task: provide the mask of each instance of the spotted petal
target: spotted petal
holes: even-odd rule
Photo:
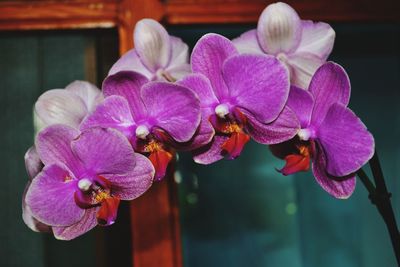
[[[53,232],[55,237],[60,240],[71,240],[87,232],[93,228],[97,225],[96,215],[99,208],[89,208],[91,209],[86,209],[84,214],[80,221],[70,226],[64,227],[53,227]]]

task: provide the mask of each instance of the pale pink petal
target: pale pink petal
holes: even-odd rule
[[[300,88],[307,90],[309,86],[312,77],[315,73],[318,68],[325,62],[318,57],[310,53],[304,52],[299,52],[287,56],[287,57],[282,60],[289,68],[290,72],[290,78],[291,84]]]
[[[152,79],[154,74],[147,69],[143,64],[137,54],[135,49],[131,49],[123,55],[117,61],[111,68],[108,74],[108,76],[115,74],[120,71],[133,71],[138,72],[143,75],[148,79]]]
[[[241,35],[237,38],[233,39],[232,41],[239,52],[242,53],[263,54],[264,52],[260,46],[258,41],[257,34],[257,30],[254,29],[246,32]]]
[[[257,29],[257,34],[260,45],[266,53],[276,55],[281,52],[288,53],[295,51],[299,44],[301,39],[302,29],[300,18],[294,9],[285,3],[280,2],[271,4],[264,9],[259,19]]]
[[[88,112],[91,112],[95,107],[103,98],[100,90],[94,85],[86,81],[75,81],[71,83],[64,89],[71,92],[75,94],[80,97],[85,104],[87,108]]]
[[[41,170],[43,168],[43,164],[41,160],[40,159],[39,155],[36,150],[35,146],[33,146],[29,148],[24,157],[26,170],[29,176],[29,178],[30,180],[34,178]]]

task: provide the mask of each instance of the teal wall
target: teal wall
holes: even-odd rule
[[[182,233],[185,266],[189,267],[206,266],[210,267],[225,266],[279,267],[283,266],[306,267],[360,267],[395,266],[395,259],[385,226],[376,209],[369,201],[367,193],[360,182],[353,196],[347,200],[338,200],[331,197],[318,186],[309,172],[286,177],[280,175],[273,168],[282,166],[283,162],[273,158],[265,146],[250,143],[245,149],[243,154],[236,161],[223,161],[210,166],[200,166],[193,163],[188,154],[181,155],[179,171],[182,178],[180,185],[180,198]],[[341,24],[333,26],[337,33],[336,43],[331,59],[343,65],[348,72],[352,83],[352,98],[350,106],[363,120],[375,136],[387,180],[388,185],[393,194],[393,201],[397,217],[400,221],[400,146],[398,142],[400,135],[400,55],[398,50],[400,46],[400,25],[383,25]],[[192,46],[201,35],[209,31],[221,33],[231,38],[252,27],[222,26],[223,27],[170,27],[171,32],[181,37]]]

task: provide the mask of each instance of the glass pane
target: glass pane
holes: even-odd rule
[[[315,267],[325,266],[358,267],[385,265],[395,267],[395,259],[385,226],[376,209],[369,201],[366,191],[360,183],[350,200],[336,200],[324,192],[315,182],[311,174],[307,173],[285,177],[276,172],[275,168],[281,167],[283,162],[273,158],[265,146],[250,143],[245,149],[243,154],[236,161],[224,161],[208,166],[195,165],[188,154],[180,154],[178,179],[179,184],[180,208],[184,263],[185,267],[208,266],[270,266],[292,266]],[[399,63],[400,31],[398,25],[365,25],[342,24],[333,26],[337,33],[336,43],[331,59],[343,65],[349,73],[352,83],[352,98],[350,106],[361,118],[375,136],[387,178],[388,185],[394,196],[393,201],[398,218],[400,214],[400,187],[397,178],[400,174],[400,147],[395,141],[400,135],[400,116]],[[251,27],[235,26],[211,26],[169,27],[170,33],[182,37],[191,47],[202,34],[209,32],[221,33],[230,38],[235,37]]]

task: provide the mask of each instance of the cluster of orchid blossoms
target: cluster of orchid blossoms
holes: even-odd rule
[[[134,31],[135,49],[130,50],[115,63],[103,83],[101,91],[87,82],[77,81],[62,89],[46,91],[35,104],[34,119],[37,132],[34,146],[29,149],[25,156],[26,167],[30,178],[23,197],[23,217],[26,224],[35,231],[51,231],[57,239],[70,240],[99,225],[110,225],[115,221],[120,200],[132,200],[144,193],[156,181],[162,180],[178,151],[191,151],[194,161],[200,164],[211,164],[224,158],[236,159],[250,139],[264,145],[269,145],[273,154],[287,162],[279,172],[286,175],[309,170],[310,164],[317,182],[330,194],[337,198],[348,198],[355,188],[355,174],[374,154],[374,139],[360,120],[347,106],[350,98],[350,82],[345,70],[336,63],[326,61],[333,47],[335,32],[327,23],[301,20],[295,10],[283,3],[270,4],[262,13],[256,29],[248,31],[232,41],[218,34],[206,34],[196,44],[190,56],[188,47],[181,39],[169,35],[159,23],[148,18],[138,22]]]

